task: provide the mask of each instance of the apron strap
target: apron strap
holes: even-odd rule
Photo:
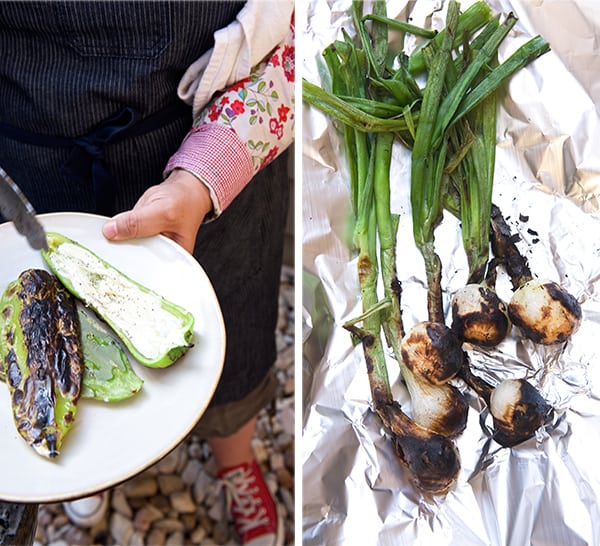
[[[191,115],[190,107],[178,99],[152,115],[142,119],[139,113],[131,107],[125,107],[115,115],[105,120],[85,135],[73,138],[36,133],[0,122],[0,135],[30,145],[54,148],[71,148],[69,157],[63,166],[63,170],[66,175],[85,182],[90,177],[92,181],[97,213],[109,216],[114,215],[115,188],[114,179],[104,161],[104,147],[108,144],[118,142],[126,138],[148,133],[170,123],[179,115]]]

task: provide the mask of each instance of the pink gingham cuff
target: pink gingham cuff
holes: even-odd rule
[[[233,200],[242,190],[254,175],[254,170],[252,160],[245,145],[233,129],[216,123],[208,123],[194,127],[186,137],[178,150],[170,159],[165,170],[166,175],[176,168],[187,170],[196,176],[209,187],[214,207],[213,215],[219,215]]]

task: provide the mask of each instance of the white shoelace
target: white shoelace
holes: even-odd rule
[[[244,533],[259,526],[269,524],[266,508],[262,504],[262,499],[256,494],[259,490],[258,486],[254,486],[255,478],[252,474],[252,469],[250,467],[246,469],[237,469],[223,476],[220,483],[225,487],[227,502],[228,506],[232,513],[236,514],[236,521],[240,533]]]

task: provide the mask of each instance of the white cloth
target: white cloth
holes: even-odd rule
[[[179,98],[191,105],[196,116],[210,100],[215,93],[247,77],[253,67],[265,58],[271,50],[284,40],[289,30],[290,21],[294,8],[294,0],[248,0],[232,23],[214,34],[215,45],[188,68],[181,80],[178,89]]]

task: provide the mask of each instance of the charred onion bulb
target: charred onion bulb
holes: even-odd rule
[[[581,322],[582,314],[581,306],[575,298],[556,282],[547,280],[531,279],[516,289],[509,304],[508,309],[511,320],[518,327],[525,337],[537,343],[547,345],[566,341],[578,328]]]
[[[401,352],[403,361],[407,368],[417,376],[434,385],[444,384],[457,375],[462,366],[463,358],[463,353],[460,341],[451,329],[439,322],[424,321],[416,324],[403,339],[401,345]]]
[[[534,436],[536,431],[542,426],[552,411],[552,407],[548,404],[535,387],[525,379],[507,379],[502,381],[495,387],[471,372],[468,360],[465,355],[465,360],[461,375],[465,382],[477,392],[485,402],[489,409],[493,419],[493,439],[504,447],[512,447]]]
[[[383,354],[375,336],[349,322],[343,326],[360,339],[366,356],[367,368],[374,409],[380,418],[394,445],[394,451],[408,471],[419,490],[431,494],[446,494],[456,480],[461,467],[458,451],[450,437],[432,431],[419,424],[404,413],[400,405],[393,400],[384,368]],[[432,409],[430,413],[439,415],[439,408],[434,400],[421,401],[423,410],[427,413],[426,406]],[[413,378],[410,382],[415,389],[422,383]],[[427,384],[432,391],[441,387]],[[426,393],[426,389],[421,389],[421,393]]]
[[[433,432],[452,438],[463,432],[466,426],[468,414],[468,405],[460,391],[451,384],[432,385],[426,381],[421,380],[408,370],[403,369],[402,374],[409,392],[412,404],[412,419],[421,426]]]
[[[404,413],[396,402],[391,402],[376,406],[376,410],[382,421],[392,438],[396,453],[402,463],[409,471],[417,487],[424,492],[437,495],[447,493],[457,479],[460,469],[460,459],[458,451],[452,440],[444,436],[430,431],[418,425]]]
[[[552,408],[534,387],[524,379],[508,379],[501,382],[491,393],[489,409],[494,421],[494,439],[503,446],[510,447],[529,439],[544,423]]]
[[[508,307],[509,316],[513,324],[518,327],[525,337],[537,343],[547,345],[566,341],[579,327],[582,317],[581,306],[571,294],[556,282],[534,278],[525,258],[520,253],[515,243],[515,238],[497,206],[493,205],[491,218],[492,236],[491,241],[494,254],[504,264],[513,284],[514,292]]]
[[[448,327],[438,322],[421,322],[416,324],[402,340],[400,347],[401,359],[400,365],[402,374],[411,398],[413,419],[422,427],[445,436],[455,437],[465,430],[468,414],[468,405],[459,390],[447,382],[456,376],[461,367],[463,358],[460,342]]]
[[[494,290],[482,284],[469,284],[458,290],[452,301],[452,329],[459,339],[475,345],[490,348],[499,344],[510,332],[511,324],[507,307]]]

